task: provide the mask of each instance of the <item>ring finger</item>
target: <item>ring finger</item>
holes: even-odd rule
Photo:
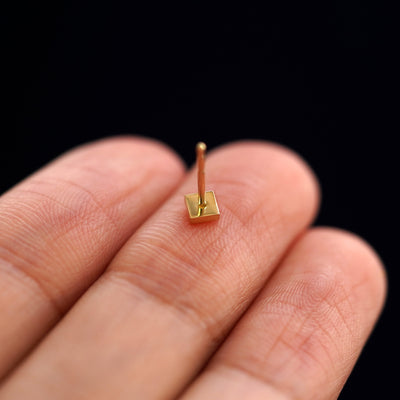
[[[369,334],[382,306],[385,294],[385,278],[380,261],[367,245],[352,235],[334,229],[319,228],[310,231],[300,239],[285,258],[275,274],[231,333],[228,339],[213,357],[209,365],[182,398],[186,400],[228,398],[232,400],[247,399],[257,400],[308,399],[324,400],[337,398]]]

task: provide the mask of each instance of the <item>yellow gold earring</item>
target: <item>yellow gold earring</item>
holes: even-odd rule
[[[197,169],[198,173],[198,193],[194,193],[185,195],[185,200],[189,215],[190,221],[194,223],[206,222],[219,219],[220,214],[214,192],[212,191],[205,191],[205,156],[206,146],[204,142],[199,142],[196,146]]]

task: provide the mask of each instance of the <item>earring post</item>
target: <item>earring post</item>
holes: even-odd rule
[[[211,190],[205,191],[205,153],[207,148],[204,142],[199,142],[196,146],[196,157],[198,184],[198,189],[197,193],[191,193],[184,196],[190,222],[195,223],[214,221],[219,219],[220,213],[214,192]]]
[[[197,163],[198,177],[198,187],[199,207],[203,209],[206,205],[205,188],[205,158],[206,146],[204,142],[199,142],[196,146]]]

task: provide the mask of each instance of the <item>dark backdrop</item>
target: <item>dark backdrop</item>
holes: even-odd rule
[[[151,5],[147,8],[130,2],[98,2],[85,5],[59,1],[44,5],[20,3],[3,12],[1,18],[6,28],[2,62],[7,68],[6,83],[12,83],[6,98],[10,110],[4,118],[0,156],[1,177],[0,192],[5,190],[55,156],[73,146],[96,138],[122,133],[136,133],[160,139],[173,147],[190,163],[194,160],[193,148],[197,140],[204,140],[211,148],[227,141],[245,138],[258,138],[276,141],[291,147],[304,156],[315,170],[321,182],[324,201],[316,224],[339,226],[359,233],[376,247],[387,266],[392,288],[384,314],[342,394],[340,399],[385,398],[381,391],[398,393],[389,365],[395,353],[395,309],[399,299],[393,284],[397,277],[394,249],[398,234],[390,235],[397,221],[397,150],[394,139],[399,129],[394,126],[396,106],[391,97],[394,83],[396,47],[390,47],[394,31],[393,11],[386,9],[383,2],[352,0],[332,1],[277,1],[254,5],[219,5],[196,2],[192,5]],[[7,115],[12,117],[11,129],[5,123]]]

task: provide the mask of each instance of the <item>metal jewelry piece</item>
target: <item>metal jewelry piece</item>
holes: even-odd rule
[[[185,195],[185,201],[189,214],[190,222],[195,223],[206,222],[219,219],[220,214],[214,192],[212,191],[205,191],[205,156],[206,146],[204,142],[199,142],[196,146],[197,165],[198,175],[198,193],[189,194]]]

